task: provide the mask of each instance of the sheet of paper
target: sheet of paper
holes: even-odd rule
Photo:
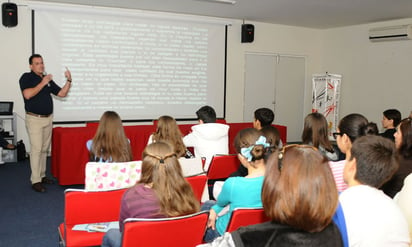
[[[72,230],[82,231],[95,232],[106,232],[110,229],[115,228],[119,229],[119,223],[118,221],[114,221],[112,222],[104,222],[96,223],[82,224],[78,224],[73,227]]]

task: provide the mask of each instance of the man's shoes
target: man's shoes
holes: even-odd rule
[[[43,177],[41,181],[41,183],[46,184],[54,184],[55,182],[55,181],[49,178],[45,177]]]
[[[16,146],[13,144],[9,144],[11,143],[7,144],[4,148],[5,149],[12,150],[16,149]]]
[[[32,184],[33,191],[34,189],[36,192],[40,192],[41,193],[46,192],[46,188],[44,187],[43,186],[40,182],[36,183]]]

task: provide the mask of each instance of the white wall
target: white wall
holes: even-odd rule
[[[252,52],[273,53],[289,55],[297,55],[306,57],[306,91],[304,108],[305,115],[310,112],[311,106],[311,78],[312,74],[321,72],[321,55],[322,31],[313,29],[263,23],[246,21],[244,22],[254,24],[255,28],[255,35],[253,43],[241,43],[241,21],[234,23],[229,29],[228,40],[228,44],[227,91],[227,107],[226,111],[227,115],[226,119],[230,122],[241,122],[243,119],[243,108],[245,55],[246,52]]]
[[[341,89],[340,116],[342,117],[348,113],[357,112],[364,114],[369,120],[377,122],[380,127],[381,111],[392,107],[397,108],[406,116],[412,108],[411,100],[409,95],[412,90],[412,85],[409,73],[412,62],[412,41],[397,41],[381,43],[371,43],[368,39],[368,30],[372,27],[412,23],[412,19],[378,23],[325,30],[320,30],[255,22],[245,21],[255,25],[255,39],[253,43],[240,43],[242,21],[236,20],[228,29],[228,45],[226,99],[226,119],[230,122],[240,122],[243,118],[243,109],[245,53],[250,52],[275,53],[280,54],[305,56],[307,61],[306,70],[306,89],[304,109],[305,114],[310,112],[311,106],[311,82],[312,74],[328,72],[344,75]],[[22,6],[23,2],[15,2],[19,5],[18,14],[19,26],[12,28],[0,27],[0,35],[1,43],[0,50],[2,57],[0,64],[3,75],[0,85],[0,100],[9,100],[15,102],[15,111],[19,114],[18,125],[18,139],[23,139],[25,143],[29,143],[24,124],[24,106],[18,83],[19,78],[23,72],[28,71],[28,58],[31,54],[31,13],[26,6]]]
[[[245,52],[259,52],[306,56],[307,60],[307,78],[306,84],[309,86],[305,105],[305,109],[310,110],[310,106],[311,74],[320,72],[321,64],[320,47],[321,49],[321,31],[312,29],[260,23],[248,22],[255,25],[255,41],[252,43],[241,43],[241,20],[235,20],[233,25],[229,27],[228,32],[227,86],[226,107],[226,119],[230,122],[240,122],[243,118],[243,99]],[[18,12],[18,19],[19,23],[17,27],[11,28],[0,27],[0,36],[2,41],[2,45],[0,51],[4,58],[0,60],[0,65],[3,71],[3,80],[0,80],[0,100],[9,100],[15,102],[15,111],[19,114],[18,125],[18,139],[23,139],[30,151],[28,139],[24,124],[24,105],[18,83],[21,74],[29,70],[27,58],[31,55],[31,13],[27,6],[22,6],[23,2],[15,2],[19,5]]]
[[[405,24],[412,24],[412,19],[405,19],[400,20],[345,27],[326,30],[323,32],[324,46],[322,51],[323,59],[323,70],[329,72],[343,75],[341,90],[341,101],[340,116],[341,118],[350,113],[357,112],[366,116],[369,120],[377,123],[379,128],[381,128],[382,111],[391,108],[396,108],[400,110],[403,117],[407,117],[412,109],[412,100],[411,96],[412,88],[412,80],[411,76],[412,66],[412,40],[396,41],[373,43],[368,40],[368,31],[370,28]]]
[[[7,28],[2,25],[0,27],[0,41],[1,39],[0,52],[1,56],[0,65],[2,76],[0,80],[0,101],[14,101],[14,110],[18,115],[17,124],[18,140],[23,139],[29,150],[29,143],[24,123],[24,104],[19,85],[19,79],[22,73],[29,70],[28,59],[31,54],[31,12],[25,7],[18,6],[18,26],[11,28]],[[19,5],[22,2],[14,2]]]

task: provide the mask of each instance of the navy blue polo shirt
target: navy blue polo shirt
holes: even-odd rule
[[[61,89],[53,80],[49,82],[49,85],[44,86],[37,95],[28,100],[23,97],[25,105],[25,111],[30,112],[41,115],[48,115],[53,113],[53,102],[51,94],[57,95]],[[41,82],[42,78],[38,75],[33,72],[29,72],[23,74],[20,79],[19,82],[22,93],[26,88],[33,88]]]

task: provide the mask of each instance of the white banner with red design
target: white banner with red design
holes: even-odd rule
[[[340,88],[342,77],[341,75],[333,74],[325,73],[327,74],[314,74],[312,80],[313,85],[312,90],[312,112],[318,112],[323,114],[326,118],[328,123],[329,135],[331,138],[333,132],[336,132],[336,128],[338,123],[338,116],[340,92]]]

